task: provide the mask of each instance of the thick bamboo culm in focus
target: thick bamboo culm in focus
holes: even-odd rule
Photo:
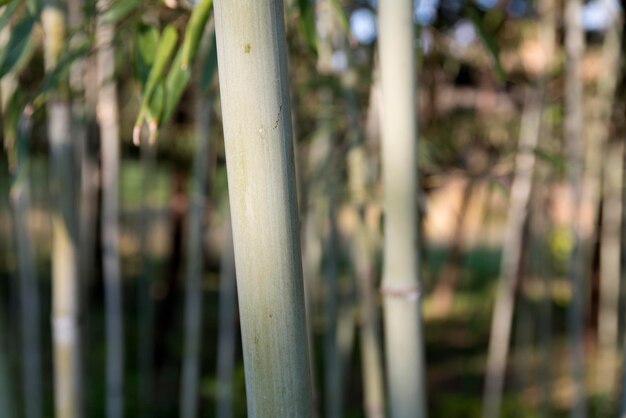
[[[300,245],[289,88],[287,80],[286,47],[282,1],[223,0],[215,2],[215,14],[220,86],[223,114],[225,145],[242,334],[248,413],[249,417],[310,417],[312,408],[311,390]]]

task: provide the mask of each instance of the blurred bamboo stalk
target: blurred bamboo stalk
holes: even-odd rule
[[[249,417],[287,416],[310,417],[312,406],[302,270],[298,225],[297,199],[289,90],[287,80],[286,44],[282,1],[221,0],[215,2],[216,31],[225,141],[241,321]]]
[[[199,91],[196,97],[195,110],[196,147],[193,164],[193,175],[191,189],[191,200],[189,208],[187,226],[187,254],[185,294],[184,351],[180,393],[180,418],[195,418],[198,414],[198,385],[200,373],[200,347],[202,332],[202,285],[204,258],[203,232],[206,226],[205,222],[211,138],[210,132],[211,100],[206,93]]]
[[[421,316],[421,304],[422,290],[419,277],[418,260],[418,219],[417,196],[418,191],[416,85],[416,57],[414,45],[415,34],[413,0],[398,1],[381,1],[378,5],[379,43],[382,101],[382,165],[384,197],[384,257],[382,291],[384,299],[384,322],[390,410],[392,418],[426,418],[427,403],[424,372],[423,326]]]
[[[233,251],[232,232],[229,210],[228,209],[225,224],[225,238],[223,244],[220,274],[219,301],[219,326],[217,360],[216,416],[218,418],[233,418],[233,375],[235,362],[237,325],[237,293],[235,271],[235,264]]]
[[[621,62],[622,30],[623,22],[619,11],[605,34],[603,49],[603,65],[609,72],[598,79],[598,93],[599,105],[597,122],[598,126],[597,135],[601,137],[603,142],[607,142],[603,168],[602,199],[603,199],[600,238],[600,296],[598,326],[599,353],[597,382],[599,391],[606,396],[612,396],[617,380],[618,340],[620,280],[621,276],[620,267],[621,247],[622,197],[623,144],[624,138],[620,136],[609,139],[613,125],[612,118],[618,79],[622,66]]]
[[[156,145],[150,143],[145,135],[141,140],[140,151],[140,161],[142,176],[142,200],[140,212],[139,229],[141,256],[141,271],[138,283],[138,347],[137,355],[138,369],[138,392],[139,416],[144,417],[151,417],[153,413],[154,365],[154,302],[152,296],[152,285],[155,274],[155,262],[150,237],[150,233],[155,223],[154,206],[152,200],[152,191],[154,186],[156,159]]]
[[[22,383],[25,418],[39,418],[43,417],[42,392],[42,387],[40,319],[40,308],[38,282],[36,267],[28,225],[30,209],[30,179],[29,146],[32,123],[31,117],[32,109],[28,106],[22,113],[19,121],[18,134],[15,143],[18,154],[13,183],[10,192],[14,219],[19,267],[20,286],[22,370]]]
[[[348,137],[347,168],[350,203],[356,222],[351,241],[351,251],[353,263],[353,273],[356,279],[359,300],[361,365],[363,376],[363,400],[365,416],[372,418],[380,418],[385,416],[384,375],[383,371],[381,334],[379,324],[379,315],[373,266],[375,254],[372,241],[372,234],[366,222],[366,215],[368,208],[368,193],[371,179],[368,165],[364,134],[360,124],[356,93],[358,74],[354,69],[348,68],[341,74],[341,82],[346,103],[349,126]],[[377,80],[371,90],[376,88]],[[374,117],[380,117],[377,113]]]
[[[61,78],[47,102],[48,132],[51,162],[51,196],[55,197],[52,219],[53,230],[52,257],[52,276],[53,296],[52,317],[55,375],[55,417],[60,418],[77,418],[82,416],[82,400],[79,307],[78,254],[78,236],[73,155],[73,143],[71,135],[71,110],[68,95],[67,78]],[[61,4],[54,0],[47,0],[41,14],[41,19],[44,35],[44,59],[46,72],[55,71],[66,37],[66,16]]]
[[[569,274],[572,291],[572,297],[568,310],[568,330],[570,335],[571,373],[573,388],[571,418],[586,418],[585,363],[583,334],[584,322],[585,256],[582,250],[580,232],[580,206],[582,201],[583,173],[582,160],[583,146],[582,141],[583,101],[582,56],[585,48],[581,14],[582,0],[567,0],[565,4],[565,52],[566,56],[565,71],[565,115],[564,126],[565,146],[571,197],[572,217],[571,233],[572,245],[569,261]]]
[[[105,292],[106,338],[106,405],[108,418],[122,418],[124,414],[124,344],[123,321],[122,292],[119,251],[119,228],[118,223],[119,201],[119,150],[120,144],[118,100],[115,79],[115,51],[114,42],[115,26],[101,17],[111,6],[111,0],[98,0],[97,7],[98,13],[96,32],[98,88],[97,115],[100,128],[102,163],[102,216],[101,220],[103,259],[103,276]]]
[[[7,418],[17,418],[15,408],[14,397],[11,383],[9,361],[10,361],[9,348],[9,341],[8,322],[5,316],[6,311],[4,306],[0,306],[0,409]],[[0,116],[6,112],[8,101],[13,94],[15,89],[15,83],[11,73],[0,79]],[[10,30],[8,26],[0,32],[0,46],[4,47],[9,40]],[[6,13],[5,7],[0,7],[0,14]],[[9,299],[3,296],[2,300]]]
[[[30,170],[29,147],[32,124],[32,108],[28,107],[21,112],[16,130],[8,125],[8,121],[3,127],[4,145],[8,152],[14,152],[17,157],[13,167],[12,179],[9,195],[13,218],[18,266],[21,327],[21,361],[22,391],[24,403],[24,417],[29,418],[42,418],[41,352],[39,319],[40,311],[38,281],[34,256],[28,225],[30,209]],[[15,73],[8,73],[0,81],[0,114],[8,113],[10,103],[18,92],[18,82]],[[10,28],[8,25],[0,34],[0,45],[4,46],[9,37]],[[7,406],[7,411],[12,407]]]
[[[497,418],[500,414],[506,368],[515,301],[515,293],[517,286],[523,248],[523,232],[526,221],[532,186],[532,180],[535,162],[535,149],[538,143],[543,105],[543,92],[536,87],[530,87],[526,93],[526,103],[520,129],[520,137],[515,162],[515,167],[510,195],[510,205],[505,230],[500,271],[500,277],[493,310],[484,389],[483,418]]]

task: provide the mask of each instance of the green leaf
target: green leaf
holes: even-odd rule
[[[71,50],[62,53],[56,66],[46,74],[39,88],[38,95],[44,94],[57,87],[61,79],[66,76],[72,63],[79,58],[84,56],[89,52],[91,48],[87,40],[85,40],[82,44]]]
[[[194,8],[193,10],[185,32],[185,36],[182,48],[182,56],[180,65],[185,69],[190,66],[196,54],[210,14],[211,9],[213,4],[213,0],[201,0]]]
[[[494,38],[489,33],[483,20],[476,9],[471,6],[467,6],[465,10],[469,18],[474,25],[480,37],[490,54],[493,60],[497,77],[500,82],[505,82],[506,76],[500,59],[499,50]]]
[[[347,16],[339,0],[331,0],[331,4],[335,12],[336,17],[339,23],[341,29],[346,37],[349,33],[349,24]]]
[[[11,29],[11,32],[9,40],[5,48],[0,53],[0,78],[10,72],[19,61],[26,49],[31,37],[32,30],[36,21],[35,17],[31,15],[27,15]]]
[[[2,30],[10,23],[11,19],[20,3],[17,1],[13,1],[6,6],[0,14],[0,31]]]
[[[118,0],[107,10],[103,13],[102,18],[103,22],[114,24],[122,20],[137,9],[140,6],[141,2],[140,0]]]
[[[158,85],[163,83],[163,77],[166,67],[170,60],[176,46],[178,38],[178,34],[174,26],[168,25],[164,29],[159,41],[156,54],[145,85],[141,104],[135,124],[133,136],[133,141],[137,146],[139,143],[139,136],[144,120],[148,115],[149,108],[151,105],[152,97],[156,90]],[[153,121],[148,120],[149,124]]]
[[[300,15],[299,24],[300,31],[310,49],[315,53],[317,53],[317,36],[315,24],[314,4],[309,0],[296,0]]]
[[[135,50],[135,69],[136,77],[144,88],[147,81],[151,68],[153,64],[159,42],[160,36],[158,29],[154,26],[141,23],[137,27],[134,52]]]
[[[217,69],[217,50],[215,33],[213,32],[211,36],[209,44],[209,48],[205,57],[200,78],[200,87],[203,92],[208,92],[209,88]]]
[[[166,94],[163,107],[163,117],[160,124],[165,124],[170,118],[191,78],[191,68],[189,67],[183,68],[182,63],[184,53],[180,49],[176,56],[170,71],[166,79],[165,86]]]
[[[0,6],[10,5],[11,4],[15,4],[19,3],[18,1],[14,0],[0,0]]]

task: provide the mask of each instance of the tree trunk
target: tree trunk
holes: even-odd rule
[[[241,322],[249,417],[287,416],[308,417],[312,414],[311,389],[299,235],[290,103],[287,80],[286,47],[282,1],[227,0],[215,2],[216,30],[226,152]]]
[[[118,215],[119,197],[118,185],[120,136],[119,131],[119,116],[115,78],[114,25],[98,18],[96,29],[98,85],[97,115],[100,126],[102,161],[102,217],[101,221],[103,258],[103,276],[105,292],[106,338],[106,405],[108,418],[122,418],[124,414],[123,379],[124,363],[123,359],[124,345],[121,276],[120,272]],[[99,0],[97,5],[100,17],[111,6],[111,0]]]
[[[382,292],[384,297],[384,317],[390,410],[392,418],[426,418],[427,401],[424,378],[423,328],[421,316],[421,286],[418,275],[417,144],[416,98],[416,81],[414,39],[413,4],[411,0],[398,1],[381,1],[378,6],[379,20],[379,42],[382,100],[382,156],[385,222],[384,227],[384,258]]]
[[[55,376],[55,417],[60,418],[76,418],[82,416],[81,400],[82,396],[80,342],[78,265],[76,200],[73,157],[73,143],[71,137],[71,111],[67,93],[67,79],[62,79],[47,101],[48,125],[51,165],[51,196],[55,197],[53,206],[52,217],[53,240],[52,245],[52,280],[53,292],[52,315]],[[66,28],[66,17],[59,4],[52,0],[48,0],[45,5],[41,15],[44,37],[44,55],[46,72],[53,71],[58,62],[65,38]]]

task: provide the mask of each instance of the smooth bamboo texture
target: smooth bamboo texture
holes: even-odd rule
[[[581,23],[582,0],[567,0],[565,4],[565,52],[566,56],[565,71],[565,109],[564,134],[571,199],[571,206],[573,210],[571,229],[573,244],[569,260],[569,276],[572,289],[572,297],[568,310],[568,329],[570,342],[570,354],[571,376],[573,384],[573,402],[570,417],[575,418],[586,418],[585,362],[583,334],[584,308],[584,256],[581,245],[580,232],[580,207],[582,199],[582,143],[583,101],[582,58],[584,50],[584,35]]]
[[[386,360],[390,412],[392,418],[426,418],[426,391],[424,377],[423,327],[421,317],[421,287],[418,274],[417,142],[416,83],[416,58],[414,46],[415,32],[413,20],[413,2],[409,0],[383,1],[378,3],[379,43],[382,101],[381,107],[382,121],[382,171],[384,195],[384,257],[382,291],[383,295]]]
[[[225,223],[225,238],[223,243],[220,274],[219,297],[219,326],[217,360],[216,414],[216,418],[233,418],[233,376],[235,361],[237,329],[237,294],[234,258],[230,214],[228,213]]]
[[[510,195],[510,203],[503,244],[499,283],[492,318],[486,369],[483,410],[483,418],[498,418],[500,414],[507,360],[510,342],[516,290],[520,268],[523,246],[524,231],[532,187],[532,180],[535,163],[534,151],[538,143],[541,124],[543,94],[541,90],[532,87],[527,90],[526,104],[520,127],[520,136],[516,158],[514,175]]]
[[[187,253],[185,295],[185,309],[184,352],[180,394],[180,418],[195,418],[198,413],[198,385],[200,373],[200,350],[202,331],[201,327],[202,319],[202,288],[204,247],[203,242],[203,233],[205,225],[207,180],[209,170],[210,152],[210,121],[211,111],[209,98],[204,93],[198,93],[195,106],[196,142],[196,148],[193,165],[193,176],[191,190],[191,200],[188,214],[187,235]]]
[[[56,89],[47,100],[48,133],[51,163],[51,194],[54,198],[52,216],[52,283],[53,291],[52,314],[54,363],[55,418],[77,418],[82,416],[81,403],[81,361],[79,313],[79,294],[78,267],[76,194],[73,164],[74,146],[71,136],[71,109],[67,94],[67,79],[61,79]],[[44,35],[44,57],[46,72],[52,71],[57,64],[66,36],[66,17],[59,3],[49,0],[45,5],[41,14],[41,19]]]
[[[248,411],[249,417],[311,417],[312,403],[300,246],[289,89],[287,81],[286,48],[282,0],[222,0],[215,2],[215,13],[219,71],[229,187],[246,380]]]
[[[106,412],[108,418],[122,418],[124,414],[124,357],[124,344],[121,275],[120,269],[118,216],[119,208],[119,161],[120,135],[118,102],[115,78],[115,54],[114,39],[115,29],[113,25],[103,19],[98,19],[96,28],[97,61],[98,83],[97,116],[100,127],[102,162],[102,216],[101,220],[103,256],[103,275],[105,294],[106,354]],[[111,6],[111,0],[99,0],[97,6],[100,16]]]

